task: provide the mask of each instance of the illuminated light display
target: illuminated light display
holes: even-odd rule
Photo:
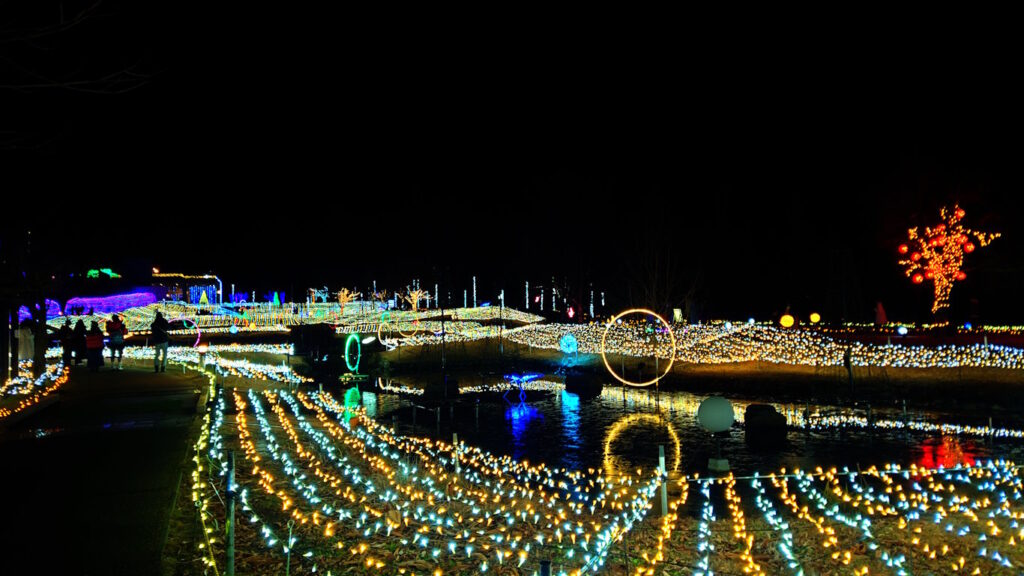
[[[601,355],[606,368],[610,374],[620,382],[630,386],[645,387],[656,383],[670,371],[675,360],[676,348],[676,341],[671,326],[659,315],[652,311],[644,309],[629,309],[618,314],[607,323],[601,341]],[[669,361],[664,371],[651,380],[640,382],[634,382],[626,380],[618,375],[612,368],[607,359],[606,352],[608,332],[624,317],[631,314],[646,314],[657,318],[665,327],[671,342],[671,351],[668,356]],[[651,332],[650,339],[657,340],[656,332]],[[654,356],[658,356],[657,348]]]
[[[409,289],[403,299],[410,304],[413,312],[419,311],[419,304],[421,300],[425,299],[429,301],[431,297],[428,291],[417,288],[413,289]]]
[[[573,334],[567,333],[560,338],[558,345],[562,353],[567,354],[576,354],[578,351],[578,342]]]
[[[795,323],[795,319],[791,314],[786,314],[781,317],[779,322],[782,327],[787,328],[791,328]]]
[[[147,291],[136,292],[100,297],[77,297],[69,299],[65,305],[65,314],[70,315],[73,308],[80,308],[87,311],[91,308],[95,312],[106,314],[117,313],[131,308],[148,306],[158,301],[154,293]]]
[[[615,476],[617,468],[615,461],[614,444],[622,433],[632,427],[641,424],[662,428],[668,432],[673,444],[673,457],[671,471],[678,471],[682,459],[681,441],[673,425],[667,420],[658,415],[645,413],[636,413],[622,417],[611,426],[605,436],[604,449],[604,463],[606,476]]]
[[[506,381],[497,383],[477,385],[460,387],[459,394],[489,393],[503,393],[514,390],[556,392],[560,392],[565,389],[563,383],[541,379],[539,374],[529,378],[525,379],[512,376],[506,376]]]
[[[687,326],[685,330],[677,330],[675,360],[679,362],[714,364],[755,361],[782,364],[814,366],[843,366],[843,353],[850,348],[853,366],[908,368],[936,368],[981,367],[1008,369],[1024,369],[1024,349],[1007,346],[978,344],[925,346],[896,343],[888,344],[871,344],[833,339],[820,329],[782,328],[765,324],[741,324],[727,329],[724,322]],[[506,332],[510,340],[527,346],[557,350],[559,340],[567,331],[577,337],[579,354],[600,354],[606,325],[591,324],[585,325],[551,323],[530,325]],[[640,329],[609,332],[604,345],[607,352],[636,357],[651,356],[651,345]],[[656,344],[658,358],[669,358],[672,350],[666,338]]]
[[[908,230],[910,243],[914,250],[909,257],[900,259],[899,264],[904,267],[905,274],[916,284],[922,284],[926,279],[934,283],[932,314],[948,308],[950,295],[955,281],[963,281],[967,276],[962,270],[965,253],[971,253],[978,247],[984,247],[1000,236],[999,233],[978,232],[967,228],[961,222],[966,213],[958,205],[951,210],[945,207],[940,210],[941,223],[933,227],[916,227]],[[898,250],[902,255],[911,249],[906,245],[901,245]]]
[[[330,395],[249,390],[247,399],[235,392],[237,440],[247,463],[237,479],[251,522],[239,524],[239,530],[253,529],[269,550],[286,555],[312,572],[332,560],[324,548],[337,548],[359,558],[363,565],[377,570],[393,564],[384,542],[398,542],[405,558],[422,558],[438,568],[434,573],[484,572],[505,566],[529,573],[538,571],[538,550],[578,575],[599,571],[612,544],[644,517],[659,479],[636,477],[615,481],[583,473],[549,469],[494,456],[473,447],[402,436],[362,415],[358,408],[340,406]],[[208,451],[218,461],[229,439],[217,431],[225,404],[218,400],[209,419],[216,449]],[[259,448],[250,438],[248,415],[253,414],[264,441]],[[291,541],[281,541],[282,525],[287,521],[296,527]],[[454,476],[450,471],[455,457],[461,462],[461,472]],[[318,455],[305,448],[306,442],[317,447]]]
[[[60,317],[62,314],[59,303],[50,299],[45,299],[46,311],[46,316],[47,320],[51,320]],[[18,321],[21,322],[30,318],[31,316],[29,308],[23,305],[19,307],[18,314]]]
[[[214,487],[223,480],[228,449],[239,455],[235,488],[240,500],[239,542],[257,544],[299,573],[340,573],[363,565],[365,573],[387,573],[396,566],[417,566],[406,573],[466,574],[471,573],[537,574],[543,558],[563,574],[625,573],[610,549],[628,542],[633,562],[626,570],[635,576],[652,576],[684,566],[689,574],[915,573],[1016,574],[1024,562],[1020,541],[1024,534],[1024,482],[1019,464],[1004,460],[958,463],[944,467],[889,464],[854,470],[819,467],[809,471],[783,469],[764,475],[709,478],[684,473],[669,482],[678,490],[654,537],[638,540],[633,531],[650,511],[656,488],[669,479],[657,474],[616,475],[554,468],[489,453],[474,446],[403,435],[369,417],[350,397],[342,404],[330,394],[214,387],[214,376],[267,380],[259,374],[287,374],[287,367],[242,364],[248,371],[229,372],[220,352],[286,354],[290,348],[278,345],[210,346],[207,352],[210,402],[195,443],[190,491],[200,524],[198,554],[209,571],[217,573],[224,557],[222,501]],[[981,427],[910,423],[911,431],[993,435]],[[630,414],[648,419],[616,422],[610,443],[634,425],[672,426],[654,414]],[[191,347],[171,348],[172,360],[195,370],[199,354]],[[861,421],[810,416],[813,426],[857,426]],[[638,389],[607,391],[639,400],[649,395]],[[18,382],[3,389],[48,387],[53,383]],[[996,437],[1024,438],[1020,430],[995,433]],[[689,519],[684,510],[689,498],[699,498]],[[153,349],[129,347],[130,352],[148,358]],[[260,556],[251,547],[238,560]],[[686,546],[674,545],[687,530]],[[68,374],[55,364],[52,374]],[[47,356],[60,357],[56,347]]]
[[[401,384],[395,383],[389,380],[385,381],[381,378],[377,378],[377,387],[381,392],[396,394],[405,394],[409,395],[420,396],[425,393],[425,389],[411,387]]]
[[[337,298],[340,309],[340,313],[344,313],[345,307],[350,303],[356,300],[362,294],[357,292],[352,291],[347,288],[342,288],[337,294]]]
[[[350,372],[357,373],[361,358],[361,339],[357,333],[350,333],[346,340],[344,353],[346,366]],[[352,347],[354,342],[356,348],[355,361],[351,362],[350,348]]]
[[[31,371],[32,361],[23,361],[18,364],[17,376],[6,381],[0,387],[0,399],[7,397],[18,399],[16,404],[0,404],[0,422],[36,404],[57,390],[66,383],[70,375],[70,367],[65,366],[62,362],[47,364],[45,371],[37,378],[33,377]]]
[[[191,324],[194,330],[196,335],[196,339],[193,347],[198,347],[200,342],[202,333],[198,325],[192,318],[186,317],[180,317],[170,321],[171,323],[181,321],[185,325]]]
[[[821,315],[815,312],[811,313],[809,319],[812,324],[817,324],[821,319]]]

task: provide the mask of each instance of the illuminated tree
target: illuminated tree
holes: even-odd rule
[[[969,254],[979,247],[985,247],[1001,234],[973,231],[963,226],[962,221],[966,212],[957,205],[950,211],[944,206],[940,212],[942,222],[933,227],[925,227],[922,233],[918,226],[908,231],[910,243],[898,246],[901,257],[899,264],[905,268],[906,275],[916,284],[920,284],[927,280],[934,284],[933,314],[949,307],[949,298],[954,282],[964,280],[966,276],[962,269],[965,254]]]
[[[353,301],[362,294],[357,292],[351,291],[346,288],[342,288],[338,293],[338,301],[340,305],[341,312],[343,313],[345,306],[349,303]]]
[[[418,311],[418,304],[421,299],[427,299],[429,302],[430,295],[427,291],[420,289],[408,289],[408,294],[403,297],[411,306],[413,311]]]

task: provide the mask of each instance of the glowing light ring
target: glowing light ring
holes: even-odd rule
[[[607,433],[604,448],[604,462],[606,475],[614,476],[615,472],[611,465],[612,454],[611,447],[622,432],[634,425],[642,422],[665,426],[668,431],[674,446],[673,462],[671,471],[678,471],[681,461],[681,441],[671,422],[653,414],[640,413],[628,415],[614,423]]]
[[[602,336],[601,345],[601,353],[602,359],[609,373],[617,380],[626,385],[638,387],[645,387],[656,383],[670,371],[674,363],[677,350],[675,337],[671,327],[667,321],[655,312],[645,309],[630,309],[620,313],[609,321]],[[614,372],[607,359],[606,354],[606,340],[608,332],[613,325],[622,317],[633,313],[641,313],[650,315],[656,317],[666,328],[670,336],[672,348],[668,364],[663,373],[651,380],[639,383],[626,380]]]
[[[345,353],[345,363],[350,372],[357,373],[361,357],[361,342],[358,334],[353,332],[352,334],[351,332],[346,340],[344,355]],[[357,354],[355,364],[350,363],[350,348],[354,340],[357,348]]]
[[[416,328],[408,333],[404,332],[400,327],[396,328],[396,329],[401,336],[405,338],[410,338],[416,335],[419,330],[420,321],[417,317],[412,323]],[[402,325],[399,322],[398,326]]]
[[[176,322],[180,320],[184,323],[191,323],[193,327],[196,331],[197,337],[195,342],[192,347],[196,347],[199,345],[201,337],[201,331],[197,323],[193,319],[186,317],[182,316],[170,321],[172,322]]]
[[[397,346],[391,338],[384,338],[382,333],[386,324],[388,327],[388,332],[392,331],[391,323],[384,319],[385,317],[390,318],[390,312],[385,311],[381,316],[379,323],[378,322],[377,335],[378,340],[388,350],[394,350]]]

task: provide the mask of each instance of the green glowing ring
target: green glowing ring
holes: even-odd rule
[[[350,372],[357,373],[361,357],[361,342],[358,334],[354,332],[350,334],[346,340],[345,349],[345,363]],[[355,341],[357,348],[357,354],[355,364],[354,366],[349,360],[350,356],[350,348],[353,341]]]

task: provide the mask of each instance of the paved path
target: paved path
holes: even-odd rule
[[[88,372],[84,367],[74,368],[70,380],[61,388],[59,402],[18,422],[0,434],[0,543],[1,573],[13,576],[23,574],[102,575],[111,574],[140,575],[159,574],[160,554],[169,513],[190,440],[188,436],[200,390],[205,388],[206,380],[192,371],[184,375],[178,367],[160,375],[141,364],[121,371]]]

